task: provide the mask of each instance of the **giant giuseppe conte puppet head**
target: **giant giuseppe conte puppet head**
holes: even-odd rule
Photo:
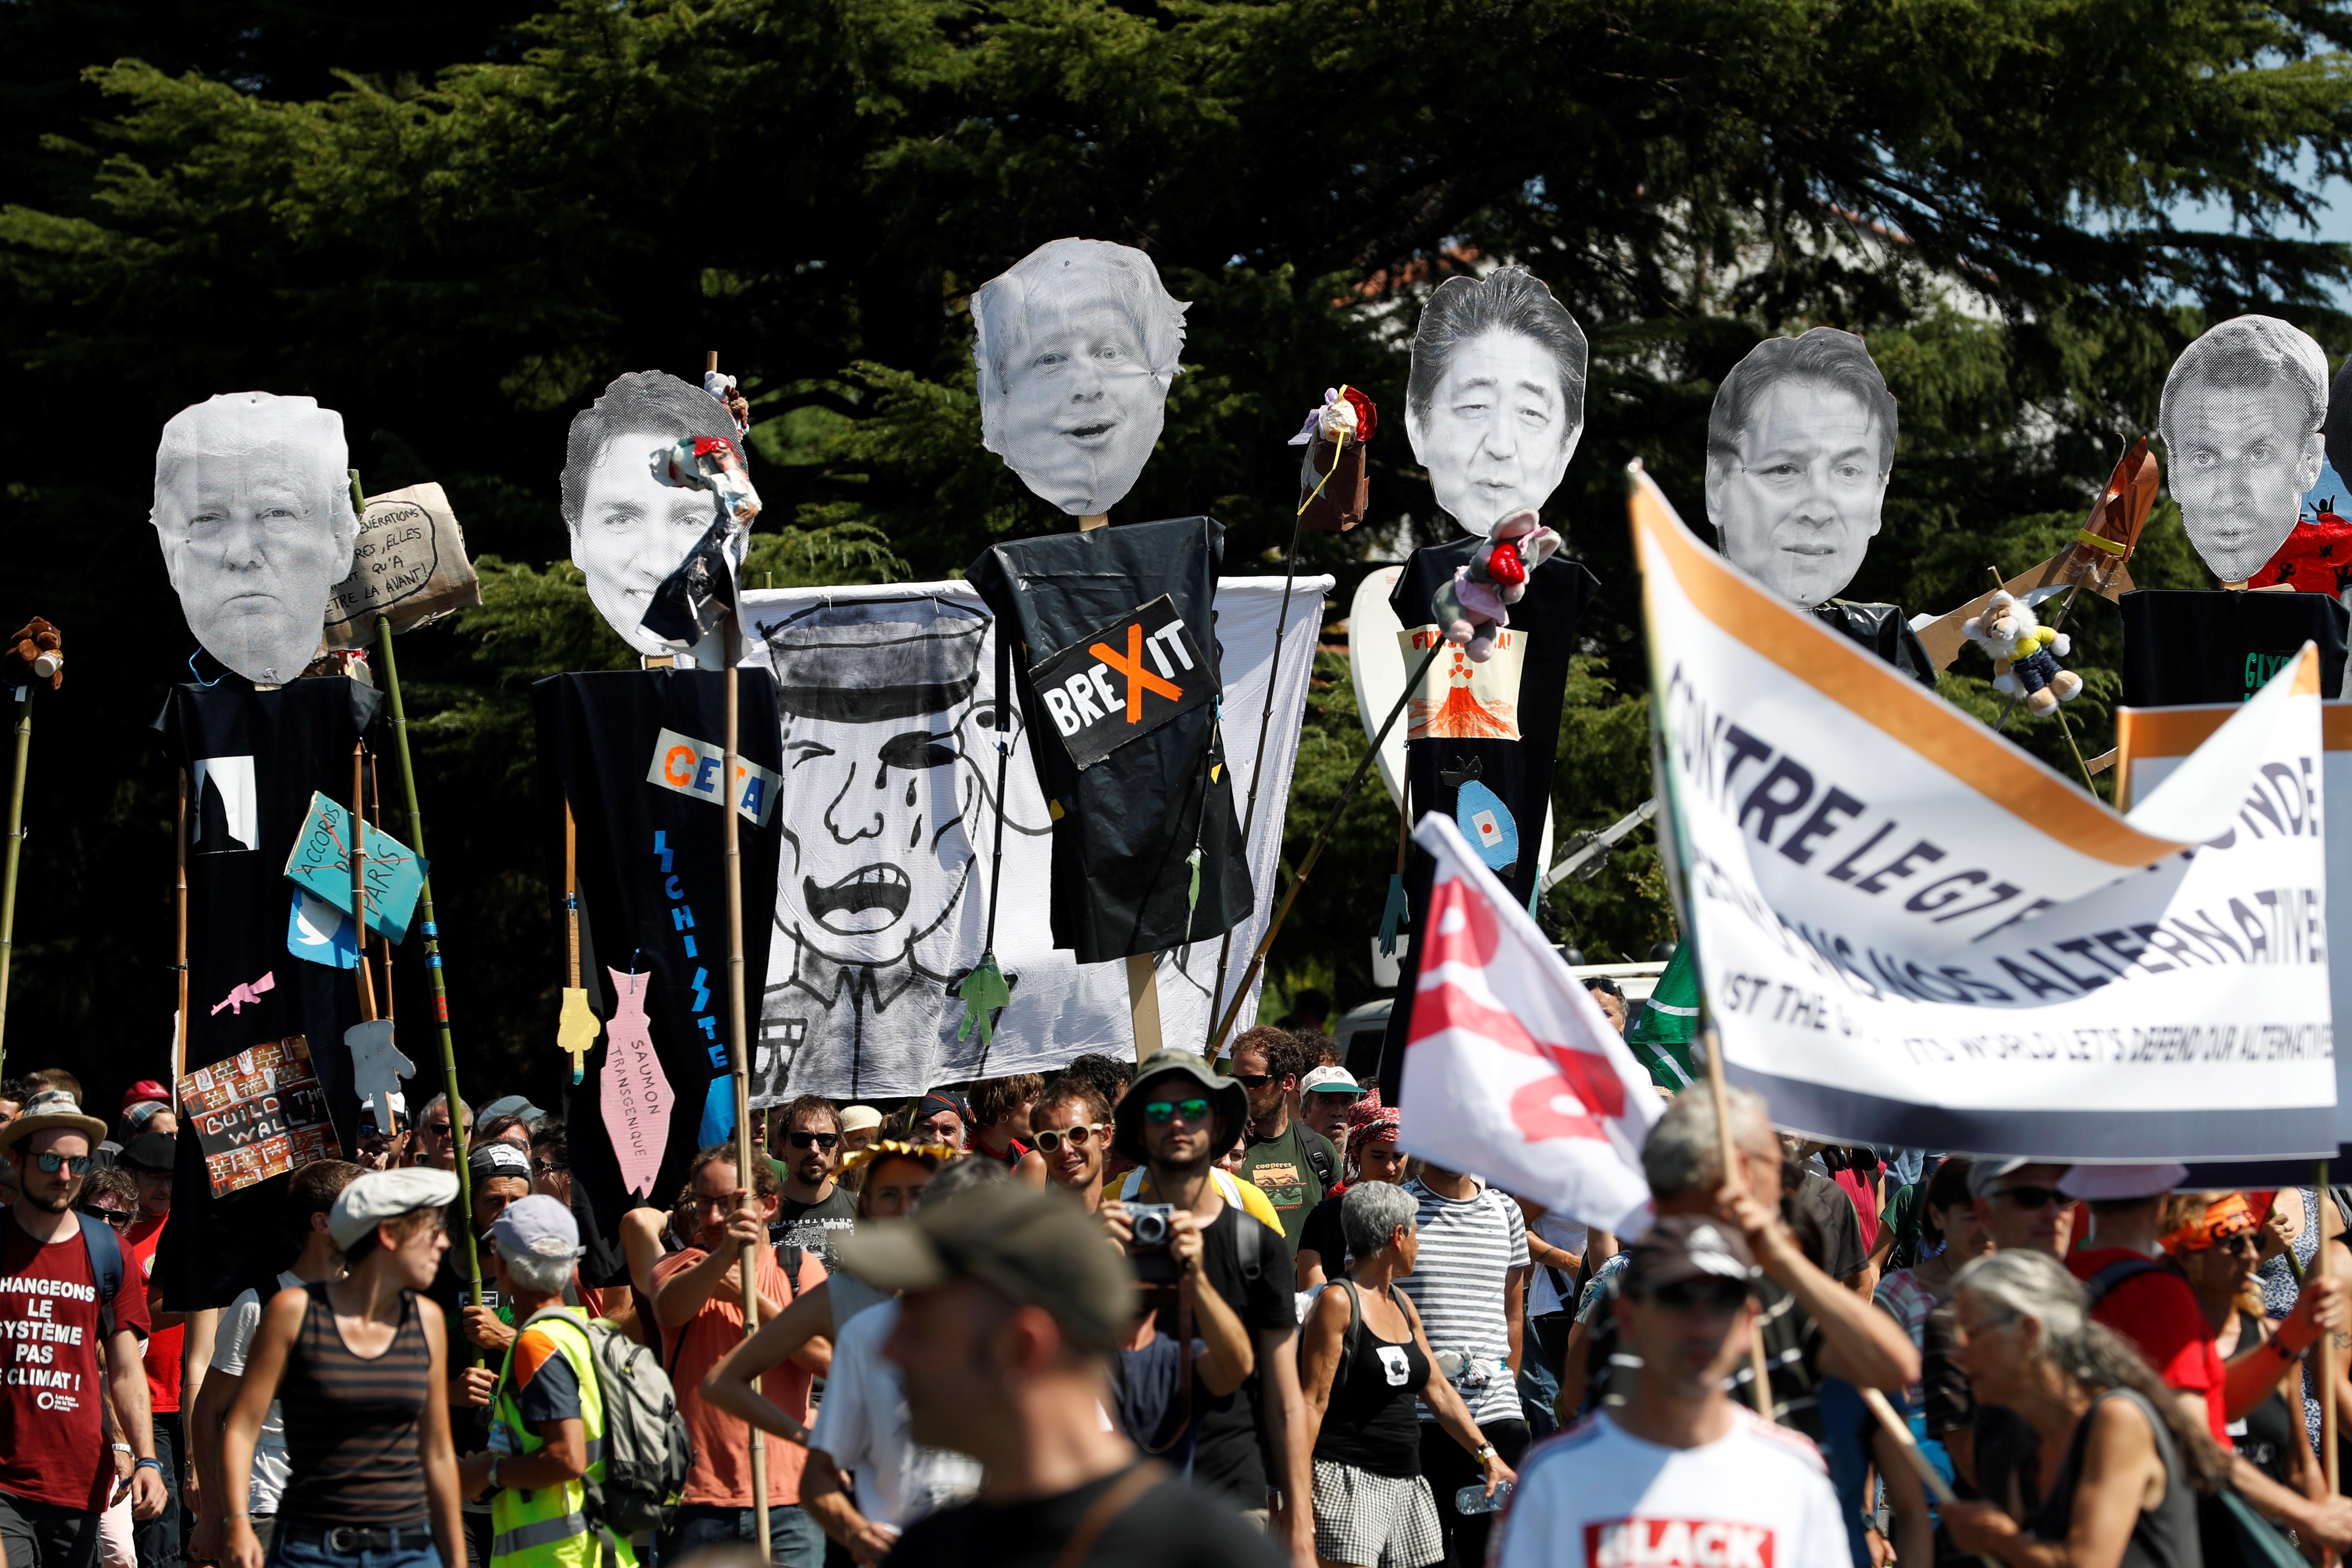
[[[205,649],[226,667],[258,684],[282,684],[296,679],[319,651],[330,597],[351,569],[359,526],[351,494],[347,449],[341,416],[309,398],[248,392],[218,395],[184,410],[165,425],[157,454],[152,521],[190,628]]]
[[[1001,456],[1032,491],[1074,516],[1105,513],[1131,489],[1162,431],[1166,394],[1179,368],[1186,303],[1171,299],[1144,252],[1108,242],[1066,237],[1041,247],[975,293],[972,303],[983,446]]]
[[[571,535],[572,561],[583,572],[592,602],[622,639],[641,655],[674,652],[676,647],[640,625],[653,594],[683,563],[715,518],[712,492],[673,483],[658,476],[656,458],[687,436],[738,439],[738,431],[727,405],[703,390],[663,372],[622,374],[572,421],[561,485],[562,511]],[[729,547],[738,565],[748,548],[748,530],[738,530]]]
[[[2284,320],[2247,314],[2223,322],[2199,337],[2174,363],[2163,391],[2158,427],[2168,450],[2168,479],[2191,542],[2208,567],[2224,583],[2243,583],[2264,566],[2285,542],[2300,518],[2303,497],[2317,480],[2322,463],[2328,389],[2326,356],[2314,340]]]
[[[1428,470],[1438,505],[1471,534],[1485,537],[1504,518],[1521,508],[1540,510],[1561,479],[1583,428],[1588,346],[1580,326],[1543,284],[1523,268],[1507,265],[1481,279],[1457,276],[1441,285],[1425,305],[1413,339],[1405,424],[1415,459]]]
[[[1896,405],[1861,337],[1832,328],[1815,328],[1799,336],[1769,339],[1758,344],[1724,380],[1716,395],[1709,423],[1705,501],[1726,555],[1778,596],[1807,609],[1837,595],[1853,581],[1880,528],[1897,433]]]

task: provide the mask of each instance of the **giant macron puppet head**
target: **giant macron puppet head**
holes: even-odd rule
[[[1503,518],[1520,509],[1541,510],[1562,478],[1583,428],[1588,346],[1580,326],[1543,284],[1523,268],[1506,266],[1481,279],[1457,276],[1440,286],[1425,305],[1413,339],[1405,423],[1416,461],[1428,471],[1437,502],[1465,531],[1483,537]]]
[[[984,447],[1000,455],[1033,491],[1074,516],[1105,513],[1132,489],[1162,431],[1166,394],[1179,368],[1187,304],[1171,299],[1144,252],[1108,242],[1066,237],[1043,246],[975,292],[976,363]]]
[[[2167,448],[2169,483],[2190,542],[2209,568],[2224,583],[2242,583],[2261,570],[2279,550],[2299,520],[2304,495],[2316,483],[2323,460],[2328,384],[2325,354],[2313,339],[2283,320],[2245,314],[2214,327],[2184,350],[2168,374],[2160,404],[2159,430]]]
[[[1833,328],[1814,328],[1799,336],[1769,339],[1758,344],[1725,378],[1715,397],[1709,423],[1705,501],[1726,555],[1783,600],[1810,608],[1842,593],[1860,570],[1872,538],[1879,531],[1897,435],[1896,405],[1861,337]]]
[[[716,504],[711,491],[672,483],[657,476],[656,459],[683,437],[739,437],[728,406],[699,388],[659,371],[622,374],[572,421],[561,484],[562,510],[571,536],[572,560],[584,574],[591,601],[617,634],[639,654],[674,653],[677,648],[639,624],[655,590],[682,564],[714,519]],[[730,550],[739,566],[748,547],[747,529],[732,532]]]
[[[152,521],[190,628],[205,649],[226,667],[259,684],[282,684],[297,678],[318,652],[331,592],[350,573],[360,524],[352,500],[346,445],[341,416],[309,398],[247,392],[217,395],[177,414],[164,427],[157,454]]]

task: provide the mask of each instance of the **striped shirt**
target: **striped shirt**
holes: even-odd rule
[[[309,1284],[306,1315],[288,1355],[278,1391],[292,1472],[278,1506],[281,1528],[295,1523],[326,1526],[404,1527],[426,1523],[428,1510],[418,1445],[419,1420],[428,1399],[432,1354],[421,1325],[415,1292],[401,1291],[401,1319],[385,1352],[364,1360],[346,1347],[324,1284]]]
[[[1432,1348],[1442,1359],[1448,1351],[1461,1353],[1467,1364],[1453,1382],[1479,1422],[1524,1419],[1514,1377],[1508,1366],[1509,1333],[1506,1300],[1508,1272],[1529,1265],[1525,1218],[1512,1198],[1483,1185],[1468,1199],[1447,1199],[1416,1178],[1404,1190],[1416,1200],[1419,1251],[1414,1271],[1398,1282],[1415,1303]],[[1425,1402],[1419,1412],[1423,1421],[1435,1419]]]

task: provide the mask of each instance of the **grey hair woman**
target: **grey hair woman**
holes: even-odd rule
[[[1517,1477],[1485,1436],[1450,1380],[1430,1375],[1436,1362],[1416,1308],[1395,1282],[1412,1272],[1418,1257],[1417,1201],[1404,1188],[1380,1183],[1359,1183],[1347,1190],[1339,1216],[1352,1266],[1314,1300],[1301,1337],[1302,1380],[1313,1453],[1316,1552],[1321,1563],[1350,1565],[1425,1564],[1444,1555],[1435,1500],[1421,1470],[1418,1402],[1428,1405],[1441,1428],[1476,1458],[1485,1470],[1487,1496]]]
[[[1979,1461],[1979,1490],[1992,1500],[1940,1506],[1957,1548],[1997,1559],[2013,1568],[2201,1568],[2197,1496],[2218,1489],[2230,1460],[2126,1340],[2089,1320],[2083,1289],[2059,1263],[2039,1251],[2006,1250],[1976,1259],[1958,1273],[1954,1291],[1956,1339],[1979,1403],[2011,1408],[2032,1426],[2044,1456],[2063,1455],[2038,1506],[2027,1508],[2016,1476],[1990,1474]]]

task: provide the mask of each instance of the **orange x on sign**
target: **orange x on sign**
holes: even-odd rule
[[[1142,718],[1142,693],[1148,689],[1175,701],[1184,695],[1178,686],[1146,668],[1143,662],[1143,630],[1139,622],[1127,626],[1127,652],[1124,658],[1102,642],[1093,642],[1087,651],[1127,678],[1125,708],[1127,723],[1137,724]]]

